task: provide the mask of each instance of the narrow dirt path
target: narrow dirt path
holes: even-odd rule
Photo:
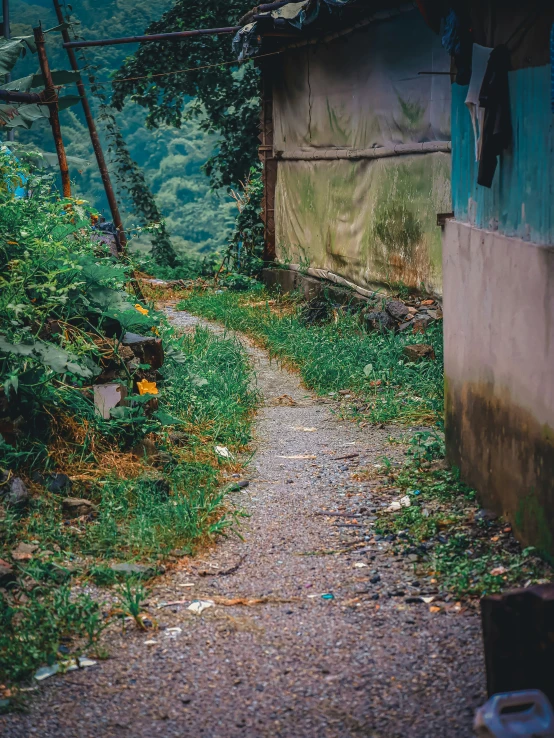
[[[352,470],[377,463],[383,454],[401,460],[402,448],[386,442],[390,435],[400,436],[398,428],[360,428],[337,419],[329,405],[302,389],[297,376],[281,369],[262,351],[247,343],[264,400],[256,426],[258,449],[249,470],[250,487],[232,495],[232,502],[248,515],[241,522],[243,541],[235,537],[223,541],[193,567],[163,578],[156,586],[150,603],[185,601],[157,611],[161,630],[144,635],[134,630],[109,635],[112,658],[98,666],[49,680],[28,714],[4,717],[4,735],[19,738],[37,734],[44,738],[166,737],[253,738],[341,738],[351,736],[389,738],[470,738],[473,709],[485,700],[479,618],[473,612],[431,612],[427,604],[406,602],[407,598],[426,592],[426,582],[416,582],[408,560],[388,554],[386,541],[363,545],[368,527],[359,516],[322,516],[323,511],[343,512],[370,511],[381,504],[369,484],[352,481]],[[267,603],[229,606],[217,604],[219,598],[267,598]],[[186,609],[192,599],[213,599],[217,603],[197,616]],[[184,313],[170,313],[176,324],[186,329],[197,321]],[[362,544],[348,552],[350,543]]]

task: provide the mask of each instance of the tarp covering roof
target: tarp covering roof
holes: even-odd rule
[[[298,2],[290,2],[277,9],[253,14],[254,20],[239,30],[233,40],[233,48],[240,62],[260,53],[263,34],[277,31],[294,33],[308,28],[324,14],[329,17],[335,14],[348,5],[353,4],[356,0],[302,0]]]

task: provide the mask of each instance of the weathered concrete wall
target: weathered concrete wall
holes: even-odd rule
[[[481,229],[453,220],[447,223],[443,241],[446,425],[447,450],[450,461],[460,467],[464,480],[479,491],[484,505],[506,515],[523,543],[535,545],[554,557],[554,365],[554,246],[538,245]]]

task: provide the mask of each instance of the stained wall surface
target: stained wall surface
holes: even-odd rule
[[[276,249],[278,261],[334,271],[364,288],[399,282],[441,293],[441,235],[436,223],[436,213],[451,211],[450,176],[450,154],[442,152],[402,155],[385,158],[346,158],[351,151],[389,150],[395,146],[450,141],[450,76],[417,72],[446,72],[449,68],[449,58],[440,45],[440,39],[428,29],[416,8],[375,23],[360,31],[329,43],[297,49],[284,55],[273,92],[274,150],[279,159],[276,192]],[[336,161],[302,160],[313,154],[341,149],[344,155]]]
[[[447,448],[450,460],[460,467],[464,479],[478,490],[484,505],[506,515],[523,541],[554,555],[554,247],[535,244],[452,220],[447,223],[444,241],[444,309],[446,420]]]

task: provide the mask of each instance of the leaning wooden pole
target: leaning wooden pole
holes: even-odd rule
[[[89,132],[92,145],[108,202],[114,225],[119,235],[119,243],[118,248],[121,252],[126,250],[126,239],[117,201],[115,195],[99,138],[83,82],[79,78],[77,86]],[[65,47],[72,68],[76,73],[80,71],[76,55],[72,48]],[[59,24],[64,24],[65,22],[59,0],[52,0]],[[61,33],[65,45],[71,41],[67,28],[62,27]]]
[[[56,89],[53,83],[52,77],[46,53],[44,35],[41,27],[37,27],[33,29],[35,42],[41,70],[45,85],[44,97],[44,101],[49,107],[49,117],[57,153],[61,175],[63,196],[67,198],[71,197],[71,189],[68,165],[62,138],[58,112],[58,97]]]
[[[4,38],[8,41],[11,37],[10,10],[10,0],[2,0],[3,14],[3,26]],[[13,129],[10,129],[7,135],[8,141],[14,141],[15,133]],[[11,74],[9,72],[5,77],[5,82],[10,82],[11,78]]]

